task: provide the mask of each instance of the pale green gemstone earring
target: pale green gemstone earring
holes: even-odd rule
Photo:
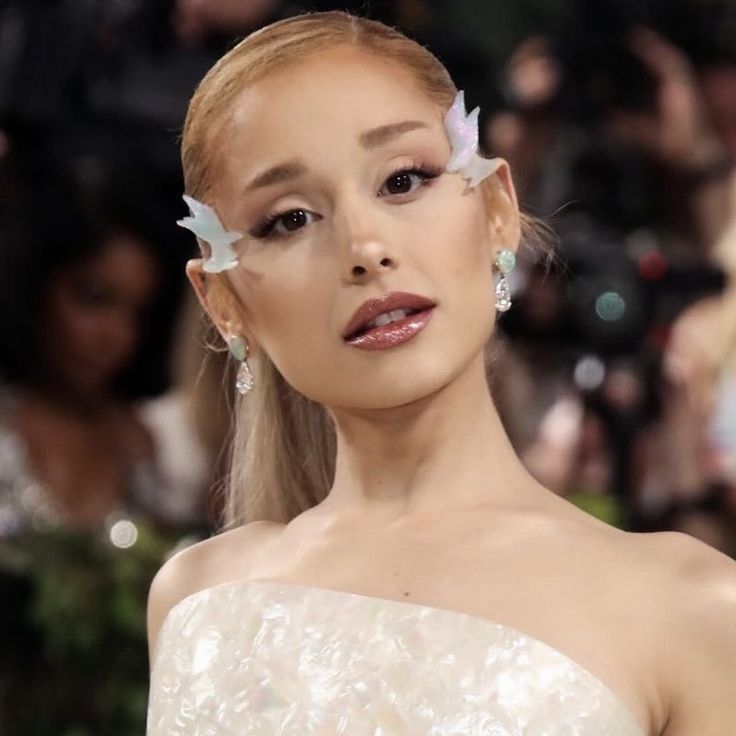
[[[500,273],[500,277],[496,287],[496,309],[500,312],[506,312],[511,306],[511,295],[509,286],[506,277],[514,268],[516,264],[516,257],[514,251],[507,249],[500,249],[496,255],[495,266]]]
[[[249,347],[247,341],[243,338],[234,335],[229,337],[228,342],[228,348],[232,357],[240,363],[235,382],[236,389],[240,395],[244,395],[254,388],[255,382],[247,361],[249,353]]]

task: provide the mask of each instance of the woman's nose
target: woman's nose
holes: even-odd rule
[[[398,265],[398,258],[387,228],[381,226],[380,216],[373,216],[364,212],[361,216],[343,217],[344,226],[339,235],[340,240],[341,268],[345,280],[349,282],[364,281],[383,272],[395,269]]]
[[[391,269],[394,265],[394,260],[388,256],[378,259],[369,255],[353,259],[354,264],[351,269],[350,273],[353,278],[362,278],[366,277],[370,274],[378,273],[382,270],[386,270]]]

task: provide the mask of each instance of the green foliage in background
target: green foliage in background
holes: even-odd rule
[[[151,579],[177,541],[172,533],[164,534],[141,519],[134,519],[138,538],[128,549],[114,546],[107,535],[55,530],[26,533],[11,540],[0,540],[0,582],[4,606],[15,606],[15,613],[3,628],[3,655],[0,667],[0,733],[11,736],[144,736],[149,677],[146,631],[146,602]]]
[[[565,496],[579,508],[606,523],[622,529],[625,528],[623,516],[620,504],[616,498],[609,494],[582,489],[575,489]]]

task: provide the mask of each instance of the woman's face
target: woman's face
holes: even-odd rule
[[[339,47],[311,57],[248,88],[235,105],[223,137],[222,164],[214,190],[214,204],[226,228],[246,233],[236,246],[240,265],[226,273],[243,311],[229,325],[219,321],[224,332],[244,332],[255,348],[264,350],[290,384],[310,398],[331,407],[386,408],[407,404],[441,389],[479,357],[493,327],[495,295],[491,264],[495,248],[516,246],[516,240],[503,242],[495,229],[518,236],[516,208],[505,168],[497,199],[506,203],[507,223],[486,215],[480,188],[469,190],[460,175],[443,173],[451,150],[443,122],[445,110],[432,103],[403,69],[353,48]],[[393,292],[409,292],[435,305],[409,320],[408,338],[371,349],[344,337],[349,322],[361,304]]]
[[[156,265],[144,247],[130,236],[121,234],[112,237],[101,251],[91,258],[63,269],[52,281],[47,292],[41,341],[49,380],[78,394],[89,395],[105,390],[131,357],[140,332],[142,312],[151,301],[157,280]]]

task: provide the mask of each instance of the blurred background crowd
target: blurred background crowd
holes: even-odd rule
[[[131,736],[144,733],[148,677],[144,605],[150,579],[168,554],[217,530],[221,480],[226,466],[232,372],[185,287],[183,266],[196,244],[174,221],[185,214],[177,142],[190,94],[207,69],[232,43],[268,22],[307,10],[346,9],[395,25],[434,50],[480,113],[483,148],[510,161],[523,209],[553,227],[556,245],[525,244],[511,284],[514,307],[499,318],[499,347],[492,365],[493,390],[507,430],[526,465],[545,485],[604,520],[630,531],[681,530],[736,558],[736,3],[728,0],[399,0],[353,2],[252,0],[4,0],[0,5],[0,636],[0,732],[9,736]]]

